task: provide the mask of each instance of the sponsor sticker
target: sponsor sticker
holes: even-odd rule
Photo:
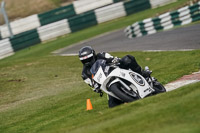
[[[131,77],[135,82],[141,86],[144,86],[145,84],[145,83],[141,76],[135,74],[131,72],[129,73]]]

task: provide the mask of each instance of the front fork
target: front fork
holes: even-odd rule
[[[154,83],[158,80],[156,78],[150,76],[146,78],[146,80],[153,89]]]

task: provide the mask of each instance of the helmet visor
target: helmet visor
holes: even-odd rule
[[[82,63],[87,66],[92,66],[95,61],[94,56],[93,56],[91,57],[90,57],[86,59],[81,60]]]

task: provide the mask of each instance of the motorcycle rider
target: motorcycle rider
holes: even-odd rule
[[[83,65],[82,76],[83,80],[91,87],[92,87],[94,92],[100,93],[100,96],[104,95],[103,94],[98,85],[98,84],[93,82],[92,77],[90,70],[95,61],[99,59],[103,59],[106,60],[107,63],[114,63],[119,62],[120,66],[118,67],[125,69],[131,69],[131,70],[140,74],[145,77],[149,76],[148,75],[138,64],[136,61],[135,57],[134,57],[131,55],[127,55],[120,59],[116,57],[111,56],[109,53],[104,52],[98,53],[96,54],[94,50],[91,46],[83,46],[79,51],[79,58]],[[123,102],[113,97],[108,95],[108,99],[109,97],[108,103],[109,107],[113,107],[121,104],[125,102]]]

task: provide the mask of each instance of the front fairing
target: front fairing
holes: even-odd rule
[[[97,83],[102,84],[103,84],[104,80],[105,81],[107,73],[106,75],[106,70],[107,72],[106,68],[107,70],[109,66],[106,65],[106,60],[100,59],[101,60],[97,60],[93,65],[90,70],[90,72],[91,72],[93,76],[93,81],[94,79]]]
[[[147,82],[141,75],[130,70],[120,69],[122,68],[117,68],[113,70],[107,77],[102,86],[103,86],[104,90],[105,90],[107,85],[112,77],[118,77],[119,79],[123,79],[130,82],[131,83],[135,86],[136,90],[140,96],[142,98],[143,98],[150,94],[154,91],[152,88]]]
[[[90,70],[90,71],[93,75],[97,75],[96,74],[100,67],[102,67],[103,71],[105,69],[106,65],[106,60],[100,59],[101,60],[97,60],[92,66]]]

